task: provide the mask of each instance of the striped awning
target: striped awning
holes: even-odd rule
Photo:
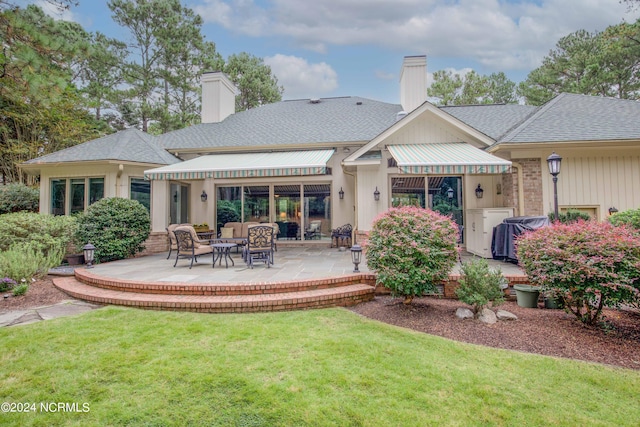
[[[298,151],[259,153],[222,154],[201,156],[197,158],[179,163],[145,171],[144,175],[147,180],[183,180],[188,179],[264,177],[298,176],[313,175],[323,175],[327,173],[327,163],[333,154],[334,149],[324,150]]]
[[[468,143],[460,142],[440,143],[405,145],[388,145],[389,151],[397,163],[400,173],[411,174],[495,174],[510,172],[511,162],[500,158],[474,147]]]

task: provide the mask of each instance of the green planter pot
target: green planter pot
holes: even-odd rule
[[[545,297],[544,302],[544,307],[547,309],[558,309],[562,308],[562,304],[561,303],[558,299],[551,297]]]
[[[516,297],[518,306],[529,308],[538,308],[538,301],[540,293],[540,287],[528,285],[513,285],[516,292]]]

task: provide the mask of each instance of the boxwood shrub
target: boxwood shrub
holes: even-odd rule
[[[368,268],[377,273],[377,281],[389,289],[393,295],[405,297],[404,304],[410,304],[414,297],[437,292],[437,285],[447,278],[456,261],[457,252],[458,228],[451,218],[430,210],[409,206],[392,208],[375,219],[367,241],[364,246]]]
[[[75,238],[76,244],[81,249],[88,241],[96,247],[95,256],[95,262],[104,262],[128,258],[133,256],[144,249],[143,244],[150,234],[150,219],[149,214],[145,207],[137,201],[120,198],[105,198],[93,204],[83,213],[78,216],[78,226]]]
[[[20,183],[12,183],[5,185],[0,185],[0,214],[1,214],[25,211],[32,212],[37,212],[39,207],[39,190]]]
[[[640,232],[640,209],[633,209],[620,212],[614,214],[609,217],[609,222],[615,226],[619,226],[623,224],[627,224]]]

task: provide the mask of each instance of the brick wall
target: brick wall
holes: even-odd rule
[[[529,159],[518,159],[517,161],[523,168],[524,211],[523,215],[528,216],[532,216],[545,215],[542,196],[542,175],[541,162],[539,158],[531,158]],[[514,206],[516,216],[519,212],[518,175],[516,167],[512,173],[503,175],[502,180],[504,206]]]
[[[149,238],[144,242],[145,250],[140,255],[148,255],[154,253],[165,252],[169,250],[168,240],[166,232],[151,232]]]
[[[539,158],[534,158],[530,159],[521,159],[517,162],[522,165],[524,178],[523,188],[524,196],[524,215],[528,216],[545,215],[543,207],[542,192],[542,177],[541,162]]]

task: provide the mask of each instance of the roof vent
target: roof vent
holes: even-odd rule
[[[316,104],[320,103],[320,99],[318,98],[311,98],[310,101],[311,104]]]
[[[399,111],[396,115],[396,122],[400,120],[409,114],[405,111]]]

